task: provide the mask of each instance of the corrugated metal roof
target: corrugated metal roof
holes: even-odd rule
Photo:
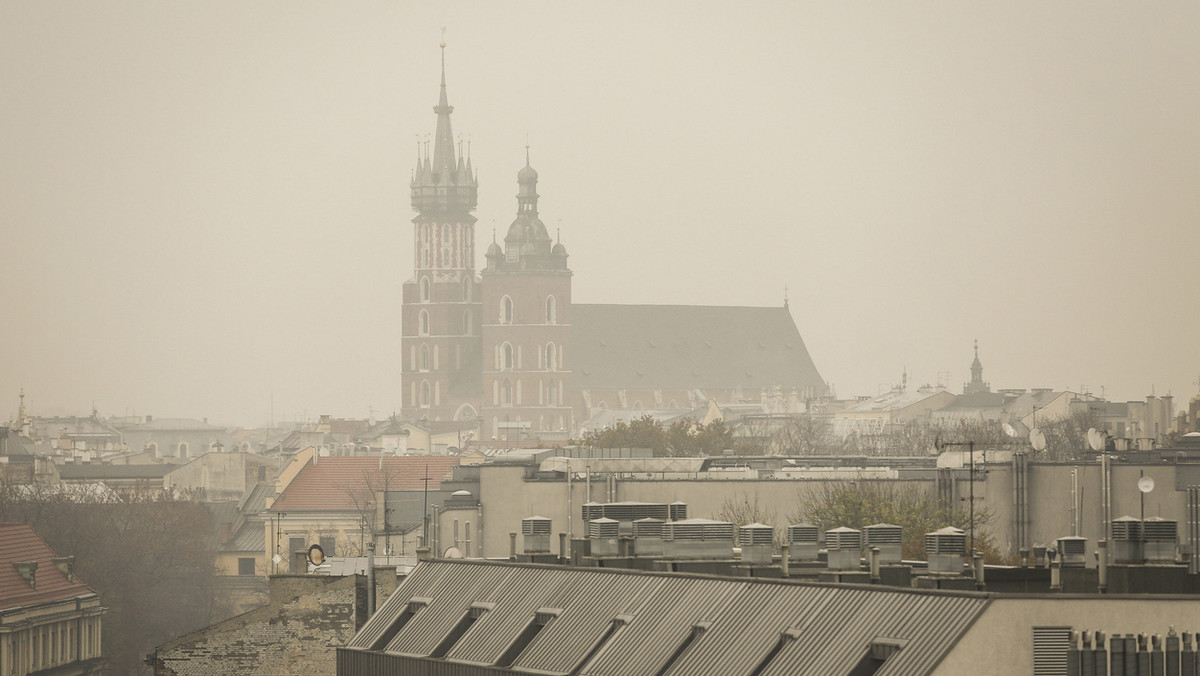
[[[541,608],[559,610],[514,661],[512,668],[565,675],[578,668],[580,676],[656,674],[702,622],[706,628],[671,665],[666,674],[748,674],[779,646],[783,632],[790,634],[765,668],[763,676],[805,673],[828,675],[849,674],[867,654],[873,639],[899,639],[908,643],[882,665],[877,676],[924,674],[932,670],[989,602],[986,594],[796,583],[778,580],[728,578],[623,570],[441,560],[421,563],[348,645],[368,649],[416,596],[431,599],[391,640],[385,651],[418,656],[429,656],[474,604],[491,604],[444,657],[447,663],[494,664]],[[586,665],[581,665],[619,616],[628,621],[617,628]]]

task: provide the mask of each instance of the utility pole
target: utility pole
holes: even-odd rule
[[[428,504],[428,483],[429,483],[428,468],[427,463],[425,467],[423,505],[423,526],[421,539],[423,547],[429,547],[428,530],[429,525]]]

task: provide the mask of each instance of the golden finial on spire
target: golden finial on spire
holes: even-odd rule
[[[440,43],[440,46],[443,50],[446,46],[445,37],[447,29],[444,25],[441,29],[442,39]]]

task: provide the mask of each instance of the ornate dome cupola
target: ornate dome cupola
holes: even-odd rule
[[[531,166],[529,160],[529,149],[526,145],[527,164],[518,172],[519,191],[517,196],[518,204],[518,212],[505,237],[505,258],[508,263],[525,267],[538,264],[536,258],[548,255],[551,249],[551,242],[546,227],[538,217],[537,201],[539,196],[536,191],[537,173]]]

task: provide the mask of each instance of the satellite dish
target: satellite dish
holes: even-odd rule
[[[1015,437],[1017,433],[1011,424],[1005,422],[1002,427],[1005,434],[1010,437]]]
[[[1032,447],[1037,451],[1043,451],[1046,447],[1046,439],[1044,434],[1040,429],[1034,428],[1029,435],[1029,439]]]
[[[1144,476],[1137,481],[1138,490],[1143,493],[1149,493],[1155,488],[1155,483],[1152,477]]]
[[[1104,440],[1103,435],[1094,428],[1090,428],[1087,432],[1087,440],[1090,447],[1093,451],[1100,451],[1104,450]]]

